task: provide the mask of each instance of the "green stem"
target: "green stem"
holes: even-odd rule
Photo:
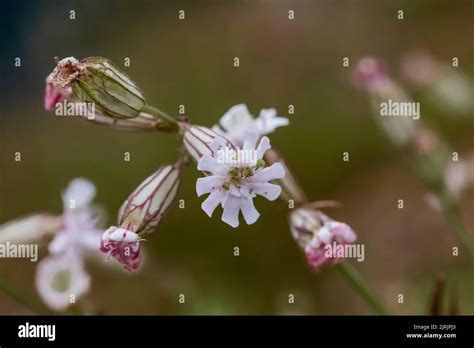
[[[150,114],[156,117],[165,122],[165,123],[167,127],[166,128],[170,131],[176,131],[179,129],[177,121],[175,118],[167,114],[161,110],[152,106],[148,105],[145,105],[142,110],[142,112]]]
[[[473,239],[472,237],[465,228],[457,210],[451,199],[445,194],[441,195],[440,194],[440,198],[442,205],[444,215],[447,222],[455,234],[464,249],[469,255],[474,262],[474,258]]]
[[[354,289],[359,293],[375,312],[381,315],[388,315],[389,311],[385,307],[377,298],[369,286],[361,276],[359,272],[348,262],[341,262],[336,266],[347,279],[351,284]]]
[[[8,295],[19,303],[23,305],[28,308],[35,313],[40,314],[52,314],[45,306],[38,302],[35,298],[28,294],[20,290],[4,278],[0,277],[0,290],[3,290],[4,293]]]

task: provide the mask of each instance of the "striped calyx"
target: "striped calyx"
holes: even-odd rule
[[[181,171],[180,164],[163,166],[141,183],[138,187],[127,199],[123,204],[119,212],[118,221],[118,226],[134,232],[140,235],[151,233],[157,225],[175,197],[179,186],[181,175]]]
[[[58,62],[57,66],[53,72],[53,77],[58,84],[63,88],[71,87],[73,93],[76,98],[83,102],[90,103],[94,103],[101,113],[114,118],[123,119],[133,118],[139,115],[145,106],[146,102],[140,90],[134,82],[108,59],[101,57],[89,57],[79,61],[75,58],[69,57]]]
[[[194,162],[198,163],[202,156],[207,155],[212,156],[213,152],[209,145],[218,134],[214,131],[208,128],[201,126],[188,126],[183,133],[183,142],[187,152]],[[230,142],[229,140],[229,146],[234,147]]]

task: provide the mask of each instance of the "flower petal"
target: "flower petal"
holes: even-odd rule
[[[73,294],[76,300],[89,290],[90,284],[90,277],[85,271],[82,263],[80,259],[72,256],[74,254],[66,254],[59,256],[50,256],[42,260],[37,267],[36,280],[36,286],[39,293],[44,302],[50,307],[56,310],[62,310],[66,308],[70,305],[70,296]]]
[[[215,189],[220,187],[222,184],[222,180],[221,180],[215,176],[208,176],[210,177],[199,178],[197,179],[196,186],[196,191],[198,196],[200,196],[204,194],[209,193]]]
[[[260,135],[265,135],[273,132],[276,128],[287,125],[289,124],[289,120],[284,117],[278,117],[275,109],[262,109],[260,113],[258,118],[255,120],[254,124],[256,129]]]
[[[257,142],[259,136],[257,132],[250,131],[246,131],[244,136],[242,150],[247,151],[251,151],[255,150]]]
[[[267,182],[276,179],[280,179],[284,177],[285,175],[285,171],[283,166],[279,163],[275,163],[268,167],[264,168],[255,172],[253,176],[249,178],[250,183],[251,182]]]
[[[225,175],[228,169],[226,165],[222,163],[220,163],[217,159],[212,157],[213,156],[205,155],[199,160],[197,170],[209,172],[216,175]]]
[[[68,187],[62,196],[64,204],[65,210],[71,209],[71,203],[73,203],[75,209],[79,209],[84,207],[90,203],[96,194],[96,190],[94,185],[89,181],[83,178],[76,178],[70,182]]]
[[[230,108],[220,119],[219,123],[223,129],[227,132],[232,132],[236,130],[244,131],[249,128],[249,124],[250,126],[254,120],[245,104],[239,104]]]
[[[256,156],[257,160],[262,159],[265,153],[271,148],[270,141],[268,137],[264,136],[265,137],[262,137],[258,146],[256,150]]]
[[[215,190],[211,192],[211,193],[207,198],[202,204],[201,206],[204,211],[210,217],[212,217],[212,214],[219,204],[223,202],[226,196],[226,195],[223,191],[219,190]]]
[[[235,228],[238,227],[239,223],[239,217],[238,219],[241,203],[240,197],[235,197],[231,195],[229,195],[224,205],[224,210],[222,216],[222,221],[226,222],[226,223]]]
[[[274,184],[268,183],[254,183],[250,185],[249,185],[253,193],[264,197],[271,201],[275,200],[280,195],[282,190],[280,186]]]
[[[256,222],[260,215],[258,211],[256,209],[253,203],[253,199],[249,197],[242,197],[241,200],[241,209],[243,216],[248,225],[255,223],[253,222]]]

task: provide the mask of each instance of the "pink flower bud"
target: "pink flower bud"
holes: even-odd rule
[[[107,253],[107,256],[111,256],[124,266],[125,269],[129,271],[133,271],[137,269],[141,261],[140,252],[140,244],[139,246],[140,238],[136,233],[119,227],[112,226],[103,234],[100,245],[100,250],[105,253]]]
[[[355,85],[361,88],[374,92],[383,87],[388,80],[388,77],[385,66],[380,61],[375,58],[371,57],[365,57],[358,62],[357,66],[353,72],[353,81]]]
[[[67,99],[71,97],[72,91],[70,87],[63,88],[56,84],[54,81],[52,74],[50,74],[46,79],[45,93],[44,98],[44,105],[45,109],[49,111],[53,109],[57,103],[61,103],[62,101]]]
[[[358,238],[349,225],[339,222],[333,220],[321,212],[308,205],[297,209],[290,215],[290,225],[293,236],[305,253],[308,264],[313,268],[318,269],[329,260],[333,260],[333,262],[337,262],[341,258],[334,255],[328,256],[327,251],[330,246],[337,245],[353,244]]]

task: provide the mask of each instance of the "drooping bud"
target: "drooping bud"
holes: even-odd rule
[[[72,88],[73,96],[83,102],[90,103],[94,103],[101,113],[110,117],[121,119],[127,119],[137,117],[144,108],[146,103],[141,91],[133,81],[110,61],[102,57],[92,57],[86,58],[80,61],[72,57],[61,59],[51,74],[54,85],[62,89]]]
[[[142,182],[138,187],[127,199],[123,204],[119,212],[118,221],[118,225],[123,228],[133,231],[140,235],[152,232],[159,222],[167,209],[174,199],[176,195],[180,181],[181,173],[181,164],[178,163],[174,165],[161,166],[157,171]]]
[[[340,257],[334,254],[328,255],[327,251],[333,244],[338,245],[352,244],[356,241],[357,237],[349,225],[344,223],[335,221],[313,207],[309,204],[293,211],[290,216],[290,226],[292,234],[295,239],[304,252],[308,263],[312,267],[316,269],[320,267],[329,260],[335,262],[339,261]]]
[[[140,238],[135,232],[122,228],[111,226],[103,235],[100,244],[100,250],[108,255],[114,258],[123,265],[126,270],[133,271],[137,269],[141,262],[140,249]]]
[[[397,147],[402,148],[410,145],[416,135],[417,129],[422,123],[420,116],[419,103],[414,103],[400,86],[390,78],[385,69],[382,62],[372,57],[365,57],[359,61],[353,73],[353,80],[356,85],[366,90],[369,94],[372,110],[372,116],[379,127],[391,142]],[[400,112],[395,115],[391,115],[391,107],[394,106],[399,110],[408,105],[413,108],[413,113],[418,105],[417,113],[405,115],[398,115]]]

